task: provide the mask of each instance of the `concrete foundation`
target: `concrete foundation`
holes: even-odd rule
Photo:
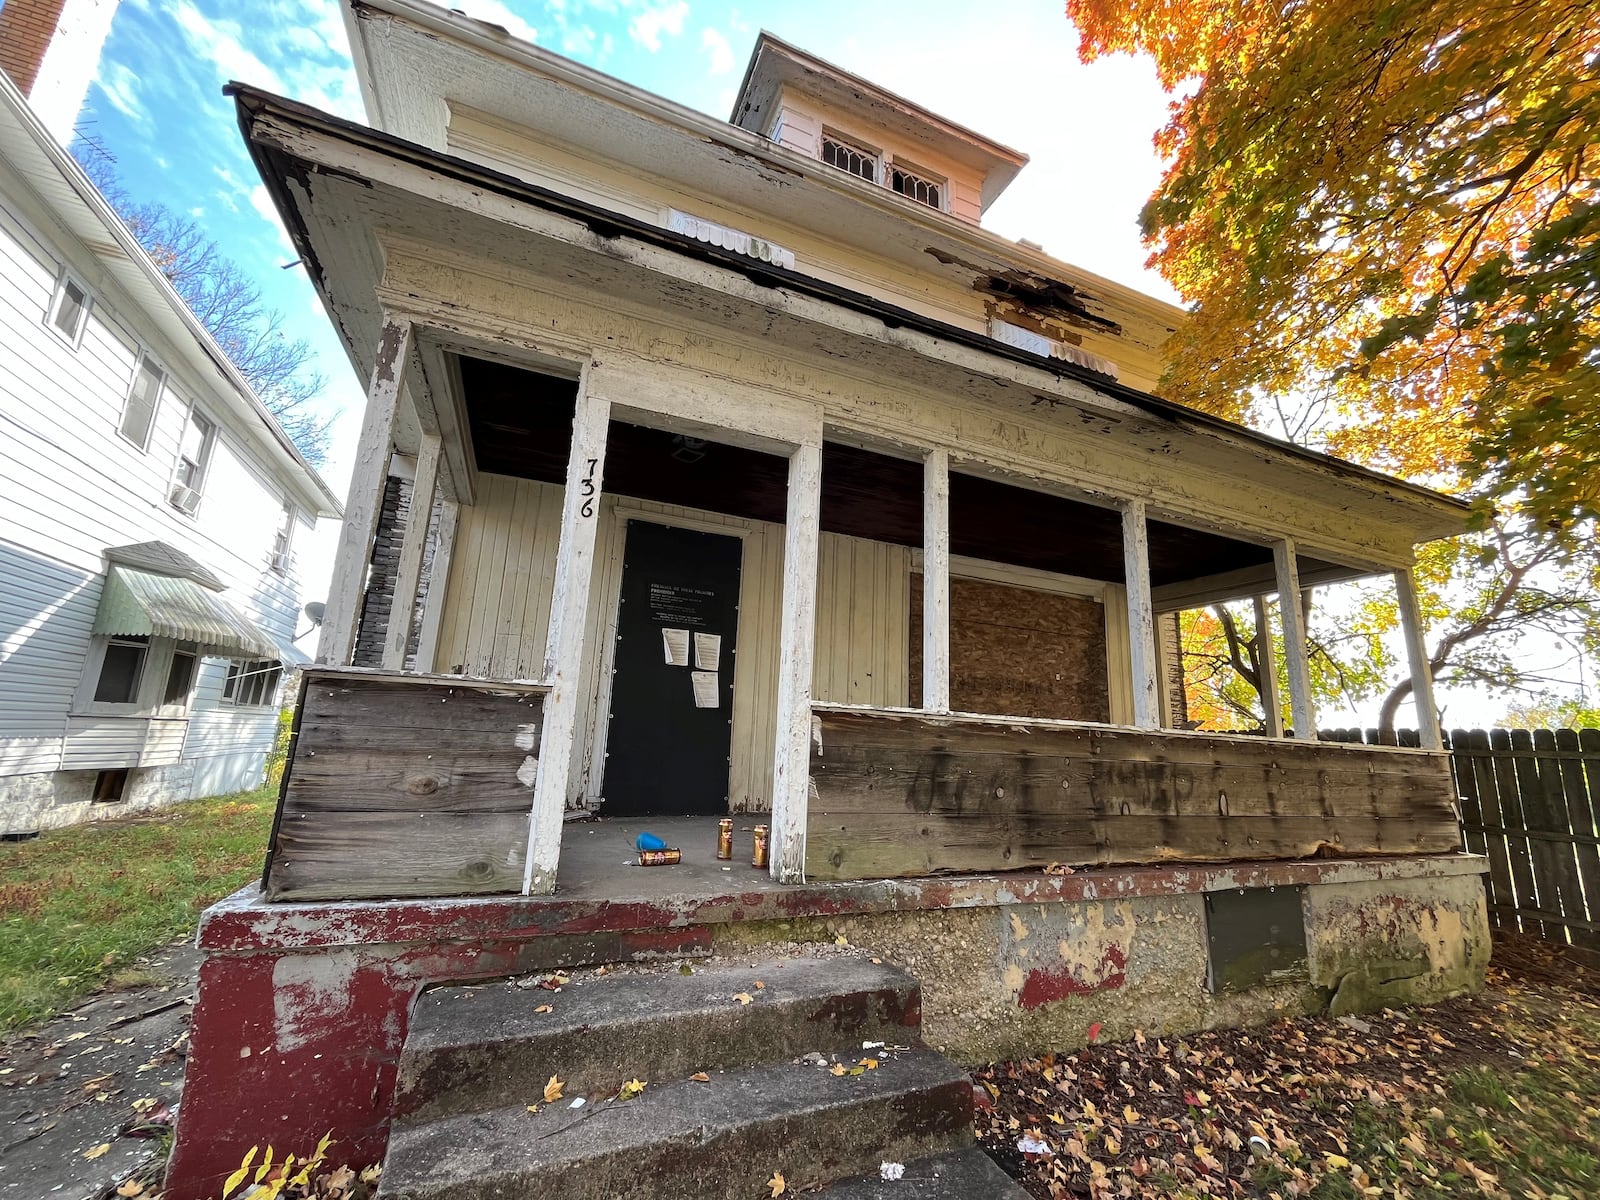
[[[173,1200],[208,1198],[252,1144],[300,1153],[330,1130],[339,1141],[333,1157],[360,1165],[380,1159],[386,1143],[398,1061],[417,994],[427,985],[584,964],[740,951],[777,942],[847,941],[915,975],[922,983],[924,1038],[962,1062],[973,1064],[1150,1032],[1183,1032],[1329,1009],[1340,1012],[1432,1000],[1480,987],[1490,950],[1479,857],[1465,855],[1084,871],[1068,876],[1019,874],[777,887],[719,869],[677,878],[693,888],[673,894],[669,874],[621,870],[610,843],[596,855],[609,865],[601,879],[577,881],[560,896],[268,905],[248,888],[206,912],[198,939],[203,954],[186,1089],[167,1195]],[[1213,990],[1209,982],[1206,893],[1286,886],[1300,891],[1307,955],[1295,981],[1237,991]]]

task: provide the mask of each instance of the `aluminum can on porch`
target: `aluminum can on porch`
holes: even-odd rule
[[[764,868],[768,866],[768,826],[763,824],[754,826],[753,835],[753,849],[752,866],[756,868]]]
[[[724,861],[731,860],[732,856],[734,821],[730,818],[724,818],[719,821],[719,827],[716,859]]]
[[[674,848],[660,850],[640,851],[638,861],[640,866],[674,865],[680,863],[682,858],[681,850]]]

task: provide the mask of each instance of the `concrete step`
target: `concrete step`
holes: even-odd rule
[[[438,1117],[538,1101],[551,1074],[566,1080],[568,1095],[615,1091],[626,1079],[681,1079],[700,1071],[789,1060],[810,1052],[859,1054],[862,1042],[914,1043],[920,1028],[920,986],[897,969],[854,958],[788,959],[695,968],[689,976],[676,971],[621,973],[568,984],[559,992],[502,985],[433,988],[418,999],[398,1068],[393,1112],[397,1116]],[[732,998],[740,994],[752,997],[748,1005]]]
[[[794,1191],[877,1169],[882,1160],[905,1162],[972,1145],[972,1089],[968,1074],[931,1049],[913,1049],[882,1058],[879,1067],[857,1076],[834,1076],[824,1067],[785,1063],[711,1073],[708,1082],[652,1080],[644,1093],[632,1101],[593,1101],[575,1110],[562,1101],[531,1114],[523,1104],[429,1121],[401,1120],[392,1130],[379,1193],[380,1200],[500,1200],[514,1196],[537,1196],[541,1200],[744,1200],[766,1194],[764,1183],[778,1170]]]
[[[1030,1200],[1029,1193],[1011,1179],[981,1148],[972,1147],[905,1162],[903,1178],[886,1182],[877,1168],[860,1176],[834,1184],[812,1195],[811,1200]]]

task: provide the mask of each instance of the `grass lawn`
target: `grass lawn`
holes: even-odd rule
[[[1299,1017],[1262,1028],[1139,1040],[983,1068],[975,1076],[990,1096],[976,1121],[983,1145],[1039,1200],[1054,1198],[1198,1200],[1203,1197],[1260,1197],[1264,1200],[1429,1200],[1446,1197],[1492,1197],[1498,1200],[1589,1200],[1600,1195],[1600,975],[1561,962],[1556,970],[1530,970],[1525,951],[1511,948],[1522,961],[1492,969],[1487,991],[1429,1007],[1344,1020]]]
[[[104,984],[134,986],[141,981],[134,960],[193,929],[200,910],[259,875],[276,797],[263,790],[189,802],[138,816],[47,832],[32,841],[0,844],[0,1033],[38,1021]]]

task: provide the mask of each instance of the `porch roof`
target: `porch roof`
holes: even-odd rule
[[[1184,462],[1234,486],[1270,487],[1287,501],[1311,497],[1323,507],[1390,528],[1395,548],[1455,534],[1465,529],[1468,507],[1456,499],[1146,394],[1069,361],[1048,359],[849,289],[648,223],[243,85],[231,84],[246,142],[358,370],[370,371],[382,318],[377,297],[384,259],[377,231],[428,240],[459,251],[493,245],[504,261],[526,260],[576,276],[600,296],[609,290],[664,305],[681,302],[687,286],[716,302],[724,327],[757,329],[772,342],[815,348],[826,339],[862,362],[918,385],[1031,409],[1074,429],[1138,447],[1170,465]]]

